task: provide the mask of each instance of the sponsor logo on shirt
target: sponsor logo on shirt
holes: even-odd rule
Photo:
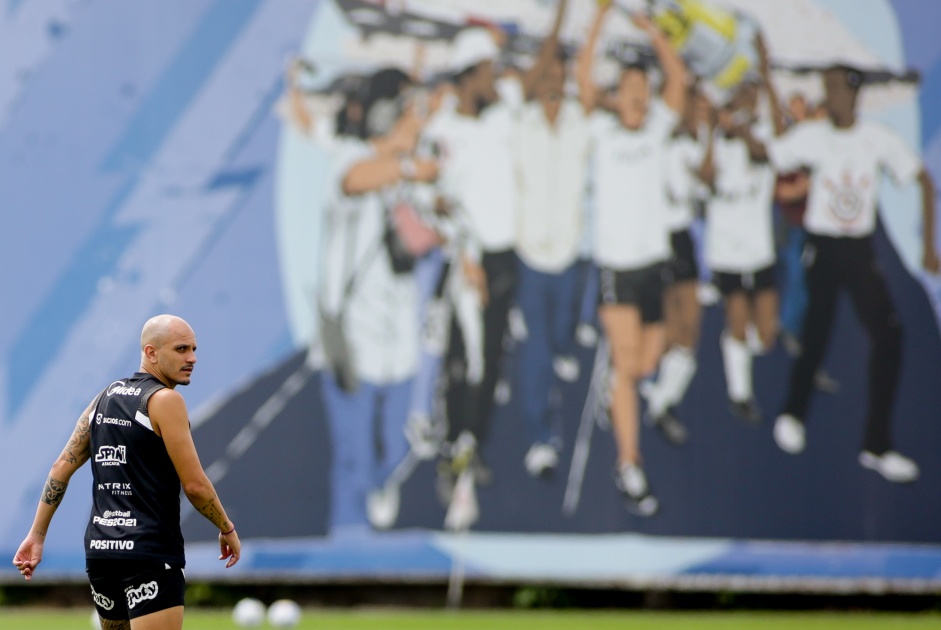
[[[111,495],[126,496],[132,496],[133,494],[131,483],[106,482],[97,484],[97,490],[102,491],[110,491]]]
[[[107,396],[117,395],[130,396],[136,396],[141,394],[141,388],[135,388],[127,387],[124,381],[114,381],[109,387],[107,391]]]
[[[108,417],[104,417],[102,413],[98,413],[96,417],[96,424],[109,424],[116,425],[124,427],[131,426],[132,422],[129,420],[117,418]]]
[[[828,191],[830,195],[828,207],[836,220],[844,224],[852,224],[859,220],[863,214],[866,205],[864,191],[869,189],[869,178],[863,177],[857,181],[853,181],[852,175],[844,172],[842,182],[827,178],[824,182],[824,186]]]
[[[104,466],[114,466],[126,464],[126,447],[123,445],[114,446],[104,445],[99,447],[98,452],[95,458],[95,463],[100,463]]]
[[[119,550],[121,551],[134,549],[134,540],[108,540],[92,539],[89,545],[89,549],[94,550]]]
[[[119,526],[128,527],[137,527],[137,518],[113,517],[105,517],[93,516],[93,523],[105,527],[115,527]]]
[[[139,587],[126,589],[127,603],[128,609],[133,609],[135,606],[148,599],[152,600],[156,598],[158,594],[158,584],[154,581],[140,585]]]
[[[92,586],[92,591],[93,599],[97,606],[105,610],[111,610],[114,606],[114,602],[109,598],[103,595],[96,592]]]
[[[612,157],[619,162],[626,162],[630,163],[644,160],[653,155],[654,149],[652,145],[646,143],[633,147],[621,147]]]

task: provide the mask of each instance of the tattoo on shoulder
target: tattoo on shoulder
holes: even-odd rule
[[[41,498],[42,501],[52,506],[58,506],[62,499],[67,489],[68,483],[57,480],[50,476],[47,480],[44,486]]]
[[[61,458],[66,460],[68,463],[82,465],[89,459],[91,446],[90,435],[90,410],[87,409],[79,419],[69,441],[64,450]]]

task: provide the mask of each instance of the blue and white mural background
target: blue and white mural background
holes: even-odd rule
[[[251,551],[251,541],[285,537],[284,545],[258,553],[240,571],[289,568],[329,574],[379,571],[361,562],[364,547],[389,560],[387,573],[445,569],[451,542],[439,536],[445,510],[434,497],[434,467],[423,463],[403,488],[401,515],[394,531],[367,536],[368,544],[331,539],[327,526],[329,445],[314,373],[301,369],[316,331],[309,295],[318,280],[321,184],[327,157],[285,125],[278,115],[288,60],[298,53],[319,63],[323,85],[338,74],[377,66],[381,58],[408,64],[407,50],[395,42],[362,41],[333,0],[0,0],[0,300],[0,553],[11,557],[30,521],[46,474],[86,403],[104,384],[137,368],[139,326],[150,315],[169,311],[185,317],[198,333],[200,362],[187,397],[201,454]],[[755,571],[785,574],[820,555],[799,546],[747,551],[748,540],[856,542],[892,561],[846,560],[865,575],[941,579],[941,509],[935,495],[941,481],[941,398],[940,283],[920,273],[918,194],[886,186],[879,244],[906,329],[905,362],[895,418],[896,440],[922,464],[922,479],[908,487],[892,486],[861,469],[855,461],[862,424],[867,348],[861,328],[845,305],[826,365],[844,386],[839,394],[815,401],[813,445],[799,460],[779,453],[770,438],[770,425],[743,428],[727,416],[718,346],[721,312],[706,311],[699,374],[690,391],[691,439],[681,452],[645,436],[645,455],[665,508],[653,519],[634,518],[620,506],[609,478],[614,450],[610,435],[596,431],[578,512],[562,515],[565,475],[539,486],[520,465],[527,445],[512,403],[500,409],[487,453],[496,481],[480,491],[480,536],[468,546],[470,573],[555,577],[566,572],[582,579],[612,579],[634,570],[748,572],[727,558],[751,558]],[[921,73],[919,87],[877,99],[865,113],[890,125],[919,150],[936,182],[941,176],[941,47],[933,29],[941,20],[941,6],[931,0],[733,0],[716,3],[750,12],[764,28],[774,62],[796,65],[826,56]],[[79,572],[90,477],[86,469],[76,476],[49,535],[44,566],[50,571]],[[539,34],[550,24],[553,2],[412,2],[468,13]],[[778,351],[756,373],[756,391],[770,410],[779,407],[789,359]],[[585,30],[593,3],[576,1],[561,37],[574,44]],[[572,439],[588,383],[584,374],[564,410]],[[183,525],[190,541],[208,540],[212,532],[189,515]],[[670,561],[651,569],[643,561],[652,554]],[[912,544],[896,556],[879,545]],[[634,557],[639,564],[604,562],[608,558]],[[532,561],[548,550],[559,563]]]

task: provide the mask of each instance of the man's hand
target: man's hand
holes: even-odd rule
[[[487,304],[489,297],[486,274],[482,266],[478,263],[465,256],[462,259],[462,271],[469,285],[478,292],[482,307]]]
[[[414,160],[416,168],[415,181],[424,182],[431,182],[437,179],[439,171],[437,162],[435,160],[427,159],[418,159]]]
[[[36,537],[31,534],[22,542],[13,559],[13,563],[27,581],[30,581],[33,573],[41,561],[42,557],[44,541]]]
[[[657,36],[662,34],[660,30],[648,16],[640,12],[634,12],[630,14],[632,23],[651,37]]]
[[[502,50],[506,45],[509,39],[509,36],[506,30],[498,24],[487,24],[485,28],[489,33],[498,49]]]
[[[224,560],[229,559],[224,567],[229,568],[235,565],[240,560],[241,543],[237,533],[234,529],[228,534],[219,533],[220,553],[219,559]]]

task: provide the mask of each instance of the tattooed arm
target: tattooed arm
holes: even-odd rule
[[[171,389],[161,389],[149,399],[148,410],[155,432],[162,438],[181,483],[184,493],[192,505],[219,530],[220,559],[229,559],[225,567],[232,567],[239,559],[241,544],[233,523],[229,520],[212,484],[202,467],[193,440],[185,402],[179,393]]]
[[[67,444],[54,464],[44,485],[35,517],[29,533],[14,556],[13,563],[24,577],[29,581],[42,558],[44,541],[51,521],[66,491],[69,481],[74,473],[90,458],[90,419],[96,401],[93,401],[81,415]]]

